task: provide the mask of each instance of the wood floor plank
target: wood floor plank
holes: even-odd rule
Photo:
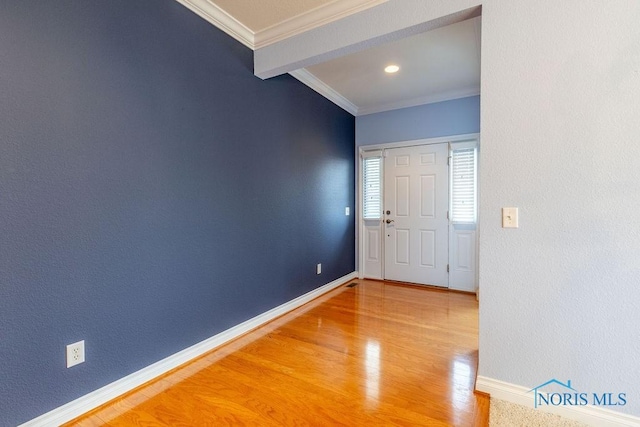
[[[489,398],[473,391],[477,365],[478,333],[478,306],[473,295],[367,280],[357,280],[358,285],[352,288],[342,287],[202,357],[67,424],[71,426],[220,426],[224,425],[297,426],[357,426],[361,425],[434,426],[488,426]]]

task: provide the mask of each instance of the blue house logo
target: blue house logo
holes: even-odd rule
[[[626,393],[618,393],[614,395],[614,393],[590,393],[580,392],[572,387],[570,380],[567,380],[566,384],[554,378],[529,390],[527,393],[534,392],[534,409],[541,405],[562,406],[584,406],[590,404],[596,406],[622,406],[626,405]],[[562,390],[559,392],[546,392],[540,389],[550,386]]]
[[[539,389],[546,387],[553,384],[556,384],[566,389],[578,394],[576,390],[571,386],[571,381],[568,379],[566,384],[563,383],[554,378],[542,384],[535,387],[528,391],[528,393],[534,392],[534,408],[537,408],[539,404],[544,404],[549,405],[551,400],[551,405],[557,406],[561,403],[555,404],[553,402],[553,396],[557,395],[555,400],[557,401],[561,397],[565,400],[565,395],[569,395],[573,394],[569,392],[561,393],[543,393],[541,390],[539,393]]]

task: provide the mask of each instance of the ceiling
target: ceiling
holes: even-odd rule
[[[262,31],[268,28],[273,27],[293,18],[309,13],[312,11],[336,2],[336,0],[261,0],[257,1],[227,0],[214,0],[213,2],[223,10],[235,18],[255,33]]]
[[[480,94],[480,41],[481,17],[477,17],[386,44],[381,45],[292,72],[293,76],[354,115],[363,115]],[[251,48],[256,49],[388,1],[385,0],[177,0],[210,22]],[[396,74],[385,74],[384,67],[393,63],[399,65],[400,69]]]
[[[480,86],[480,68],[479,45],[480,17],[471,19],[436,29],[391,43],[382,45],[306,68],[307,71],[351,102],[355,107],[354,114],[361,115],[435,102],[479,94]],[[401,68],[396,74],[386,74],[383,69],[390,64],[396,64]]]

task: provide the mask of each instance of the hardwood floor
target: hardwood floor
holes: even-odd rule
[[[252,425],[265,426],[388,426],[488,426],[489,397],[473,393],[478,354],[478,311],[475,296],[465,294],[366,280],[354,280],[358,285],[351,288],[343,286],[284,316],[142,387],[67,424],[71,426],[194,426]]]

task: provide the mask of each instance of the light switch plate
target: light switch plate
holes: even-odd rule
[[[350,215],[350,207],[345,207],[345,215],[348,216]]]
[[[518,207],[502,207],[502,228],[519,228],[518,217]]]

